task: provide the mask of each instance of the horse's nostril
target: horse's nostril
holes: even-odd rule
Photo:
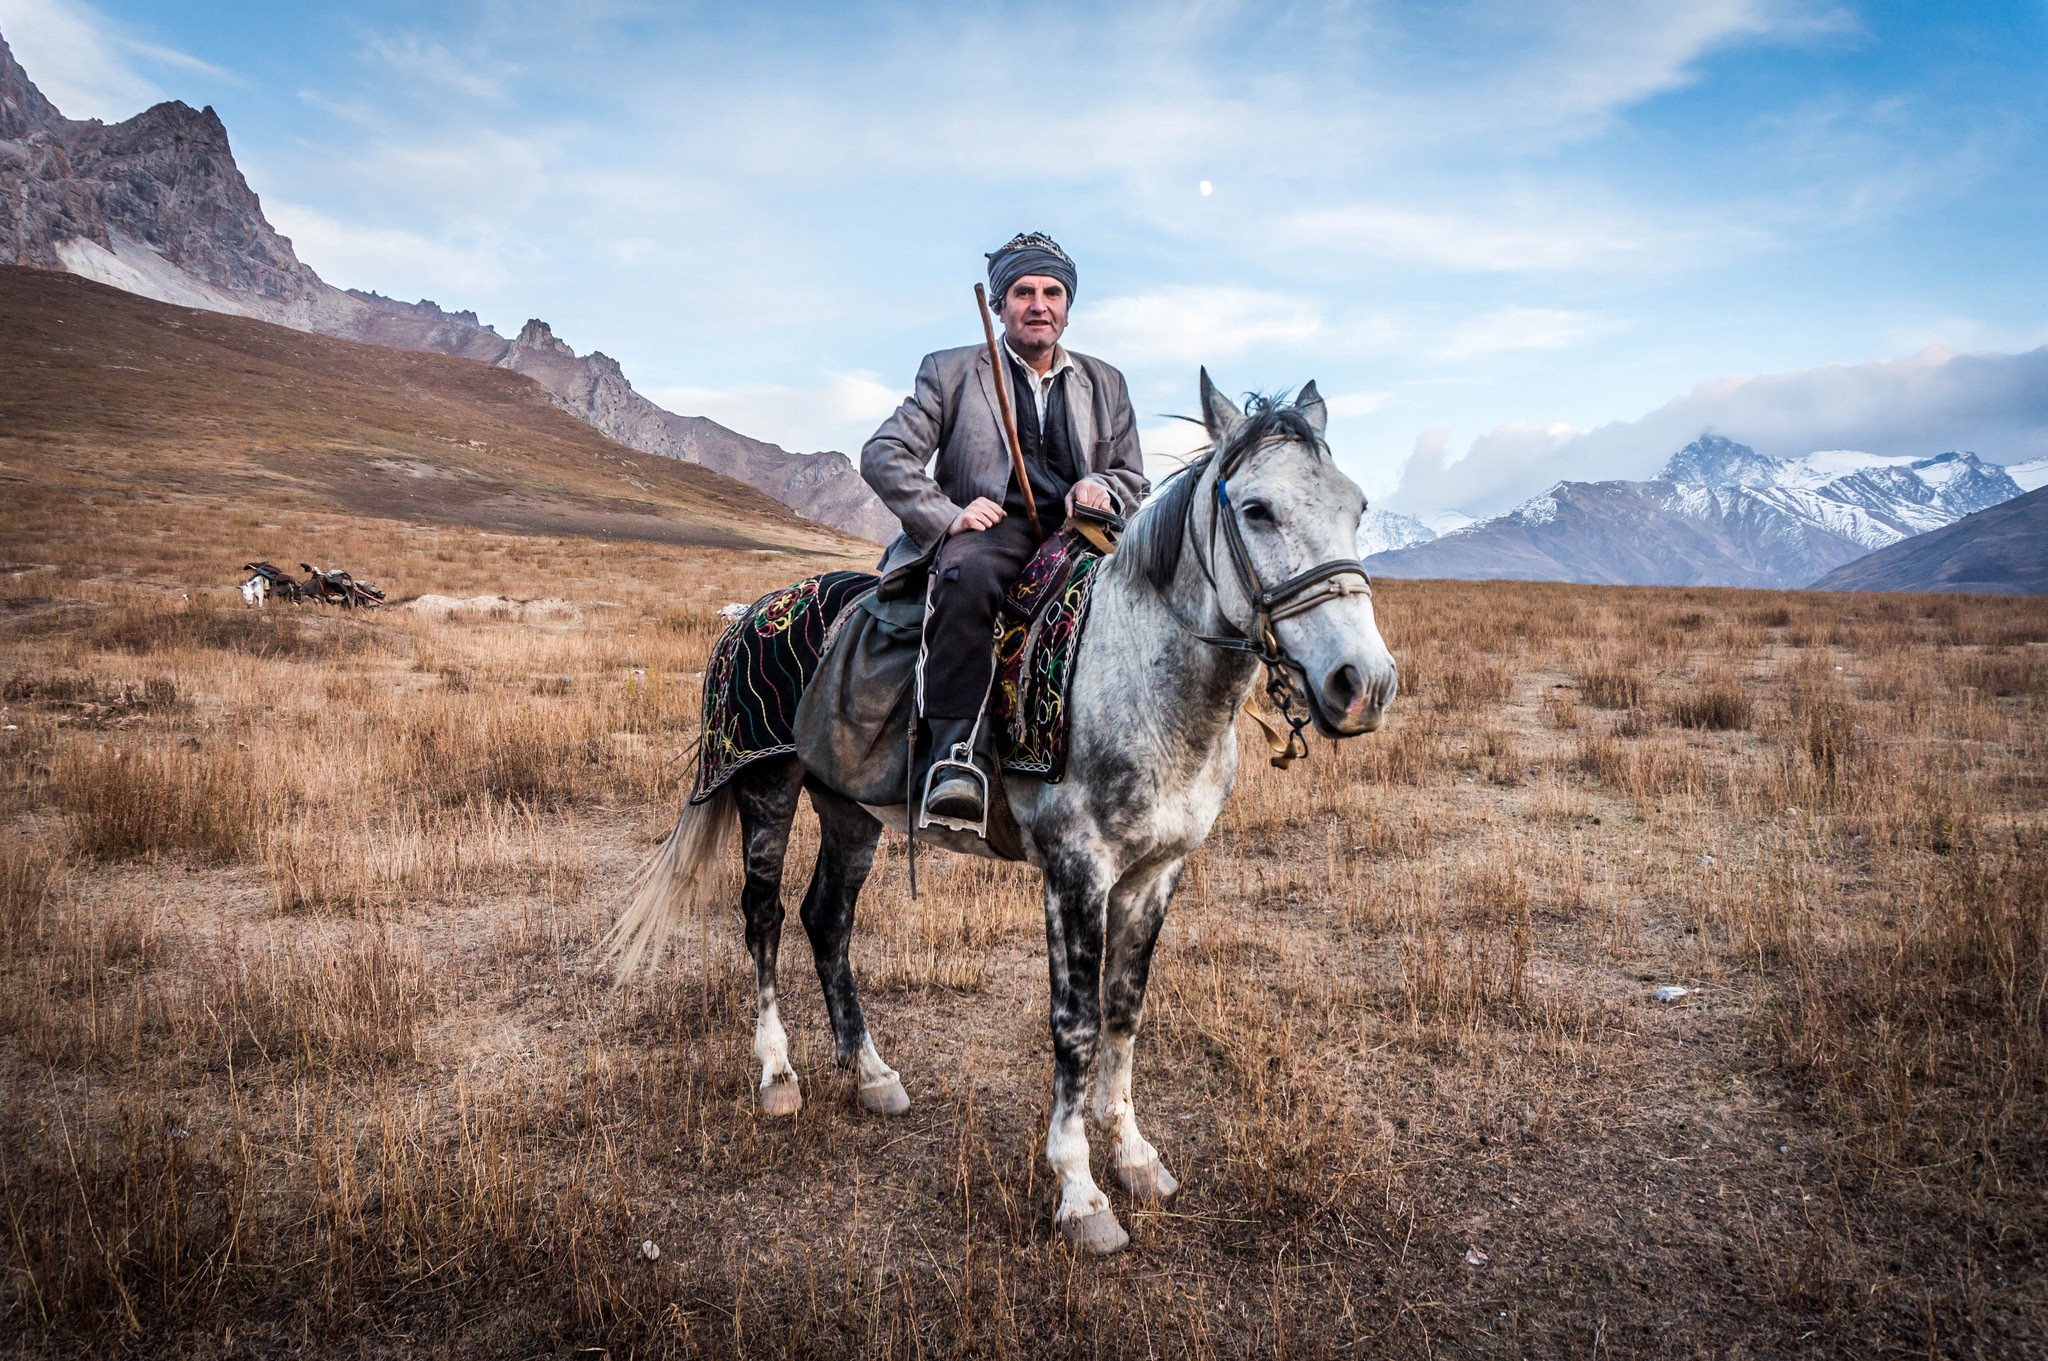
[[[1360,704],[1365,696],[1365,684],[1357,667],[1348,663],[1335,669],[1326,680],[1324,687],[1325,698],[1329,708],[1341,713],[1348,713]]]

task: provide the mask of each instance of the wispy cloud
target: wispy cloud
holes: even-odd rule
[[[1076,341],[1106,353],[1130,356],[1132,361],[1185,365],[1231,359],[1255,348],[1302,349],[1324,337],[1327,331],[1318,309],[1303,301],[1283,294],[1243,288],[1175,286],[1144,294],[1103,299],[1077,310]]]
[[[1561,309],[1512,306],[1488,313],[1452,327],[1434,347],[1432,352],[1446,359],[1465,359],[1514,351],[1570,349],[1588,340],[1627,329],[1628,321],[1596,314]]]
[[[753,384],[725,389],[690,386],[654,388],[645,394],[657,403],[680,414],[701,415],[759,438],[802,452],[835,449],[854,454],[879,423],[899,405],[905,395],[871,373],[833,373],[808,386]]]
[[[308,206],[283,202],[266,205],[266,213],[279,232],[291,239],[300,258],[314,265],[328,282],[407,298],[434,297],[460,309],[464,297],[499,289],[521,255],[530,260],[530,251],[496,236],[456,243],[402,228],[370,226],[340,220]]]
[[[402,77],[470,99],[501,105],[508,101],[511,81],[521,69],[516,63],[460,56],[438,41],[409,33],[400,35],[373,35],[368,42],[369,51]]]
[[[166,68],[229,83],[234,79],[226,71],[178,49],[143,37],[136,30],[74,0],[0,0],[0,32],[43,93],[69,118],[119,121],[169,96],[151,70]]]

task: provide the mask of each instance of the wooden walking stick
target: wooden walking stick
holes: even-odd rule
[[[976,283],[974,290],[985,333],[999,408],[1015,473],[1035,535],[1044,537],[1025,463],[1010,397],[1011,386],[1008,372],[996,340],[986,293],[983,284]]]

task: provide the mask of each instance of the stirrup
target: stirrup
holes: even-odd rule
[[[990,799],[989,777],[972,762],[972,742],[954,743],[945,758],[933,761],[927,772],[916,816],[916,827],[922,829],[935,824],[953,830],[971,832],[985,840]],[[928,812],[930,799],[936,783],[943,775],[962,771],[979,786],[982,802],[982,818],[977,822],[935,815]]]

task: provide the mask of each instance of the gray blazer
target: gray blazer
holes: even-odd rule
[[[918,558],[940,541],[965,506],[979,496],[1002,503],[1014,474],[1001,419],[987,347],[975,345],[928,354],[920,364],[913,392],[864,445],[860,461],[863,478],[905,527],[885,552],[879,568],[885,572]],[[1075,367],[1063,378],[1075,447],[1085,467],[1084,477],[1103,484],[1124,516],[1135,510],[1147,492],[1135,419],[1122,373],[1098,359],[1068,351]],[[1051,530],[1063,516],[1062,507],[1039,507],[1040,519]]]

